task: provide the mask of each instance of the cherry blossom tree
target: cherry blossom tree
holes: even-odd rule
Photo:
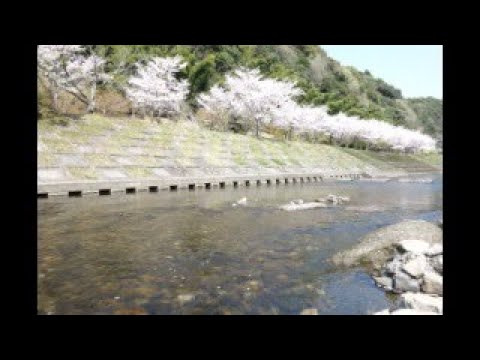
[[[126,89],[127,98],[131,100],[135,107],[147,111],[151,111],[153,115],[157,114],[162,115],[170,115],[179,112],[188,92],[189,85],[187,80],[179,80],[174,76],[187,65],[180,56],[163,58],[157,57],[152,59],[145,64],[137,64],[137,74],[129,79]]]
[[[212,87],[208,93],[202,94],[198,97],[198,103],[208,111],[229,113],[246,119],[255,121],[257,137],[260,124],[270,123],[277,127],[285,129],[290,132],[297,131],[306,133],[317,132],[327,134],[332,140],[345,146],[350,146],[359,141],[369,144],[372,148],[407,152],[412,151],[431,151],[435,149],[435,140],[429,136],[416,131],[393,125],[375,119],[367,120],[341,113],[334,115],[329,115],[326,106],[317,107],[300,105],[295,102],[295,97],[301,93],[294,83],[261,77],[259,70],[250,70],[241,68],[226,76],[225,84]]]
[[[58,97],[64,80],[65,74],[64,70],[66,65],[76,54],[82,50],[81,45],[40,45],[38,48],[37,58],[38,62],[38,77],[40,81],[44,81],[52,99],[52,104],[55,111],[58,111]]]
[[[260,126],[271,122],[275,111],[292,102],[293,98],[301,94],[301,90],[296,87],[294,83],[287,81],[282,81],[263,77],[258,69],[252,69],[241,68],[227,75],[223,85],[214,85],[207,94],[201,94],[198,98],[198,102],[201,106],[210,111],[223,111],[239,117],[243,119],[248,123],[253,121],[255,125],[256,135],[258,138]]]
[[[54,107],[57,108],[57,100],[60,89],[71,94],[83,103],[87,105],[87,112],[93,112],[95,109],[96,92],[98,83],[109,81],[112,77],[103,71],[103,67],[105,60],[93,54],[88,56],[84,55],[85,48],[80,45],[40,45],[38,49],[38,63],[41,74],[47,78],[53,95],[53,99]]]

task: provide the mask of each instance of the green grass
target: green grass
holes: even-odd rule
[[[69,166],[68,171],[74,178],[89,180],[88,179],[94,180],[92,179],[97,179],[96,171],[93,167],[87,168],[80,168],[70,167]]]
[[[427,154],[405,155],[343,148],[322,144],[314,144],[301,141],[293,141],[261,139],[245,135],[213,131],[200,127],[194,123],[166,121],[159,123],[155,121],[126,118],[107,118],[100,115],[88,115],[80,119],[61,119],[43,120],[38,122],[38,137],[43,145],[42,150],[38,155],[38,167],[59,166],[56,154],[66,152],[77,153],[77,145],[89,145],[93,147],[93,154],[84,154],[91,168],[68,168],[73,177],[84,179],[96,179],[95,166],[107,166],[113,162],[109,156],[113,154],[128,155],[126,147],[133,145],[135,138],[145,138],[144,150],[147,155],[134,156],[136,167],[126,167],[130,176],[137,178],[152,176],[148,166],[155,166],[157,162],[153,155],[160,156],[168,153],[166,149],[176,149],[178,156],[174,160],[180,166],[194,166],[192,157],[201,156],[209,166],[230,166],[232,162],[237,166],[248,166],[251,160],[265,167],[280,166],[298,166],[322,168],[328,170],[353,170],[366,171],[374,169],[390,171],[406,164],[419,167],[423,165],[442,166],[442,156],[438,154]]]
[[[56,162],[56,156],[53,154],[41,152],[38,152],[37,155],[37,166],[42,167],[50,167],[55,166]]]
[[[147,178],[153,175],[150,169],[149,168],[139,167],[126,167],[125,170],[128,175],[133,178]]]

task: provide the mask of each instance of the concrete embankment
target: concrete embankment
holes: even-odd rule
[[[77,120],[71,120],[61,126],[42,119],[38,124],[38,171],[37,194],[41,197],[56,195],[67,195],[108,194],[116,191],[126,192],[204,188],[231,186],[248,186],[358,179],[362,176],[404,176],[410,172],[432,172],[440,169],[439,157],[389,154],[382,154],[298,141],[285,142],[266,139],[259,140],[250,136],[210,131],[188,122],[175,123],[165,120],[159,123],[148,119],[109,118],[97,115],[89,115]]]

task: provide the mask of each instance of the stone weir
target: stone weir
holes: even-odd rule
[[[139,192],[156,192],[160,190],[176,191],[180,189],[190,190],[201,189],[225,188],[227,186],[238,187],[282,185],[310,183],[314,183],[332,180],[352,180],[360,178],[363,174],[340,174],[313,172],[305,170],[297,173],[290,172],[286,173],[275,172],[269,173],[264,172],[248,173],[240,173],[233,175],[182,176],[161,177],[146,179],[134,179],[130,178],[116,179],[108,179],[73,181],[39,182],[37,188],[37,198],[47,198],[53,196],[67,196],[74,197],[90,195],[110,195],[114,193],[120,193],[133,194]]]
[[[149,191],[206,188],[233,186],[272,185],[333,180],[351,180],[360,178],[364,174],[388,174],[392,176],[403,176],[406,171],[390,166],[384,168],[332,146],[308,144],[303,142],[287,142],[259,139],[249,136],[209,131],[193,123],[175,123],[166,121],[160,124],[149,120],[115,119],[91,115],[63,126],[39,124],[38,137],[38,165],[37,196],[42,199],[57,195],[70,196],[81,196],[91,194],[107,195],[114,192],[135,193],[139,191]]]

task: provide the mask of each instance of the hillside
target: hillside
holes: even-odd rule
[[[331,113],[343,112],[363,118],[375,118],[413,129],[418,129],[441,140],[443,128],[442,100],[431,98],[404,99],[400,90],[378,78],[368,71],[362,72],[352,67],[343,66],[316,45],[92,45],[89,50],[107,58],[107,69],[115,73],[115,81],[99,91],[97,105],[99,110],[116,115],[124,115],[130,111],[130,106],[123,96],[122,88],[128,76],[134,72],[134,63],[156,56],[181,55],[189,64],[180,76],[189,79],[190,85],[189,104],[196,110],[195,97],[200,93],[206,91],[214,84],[222,81],[224,74],[240,66],[255,67],[259,68],[263,74],[271,77],[294,79],[305,92],[299,102],[329,106]],[[67,97],[63,100],[65,112],[84,112],[83,105],[74,99]],[[39,88],[39,103],[41,108],[48,107],[48,96]]]

